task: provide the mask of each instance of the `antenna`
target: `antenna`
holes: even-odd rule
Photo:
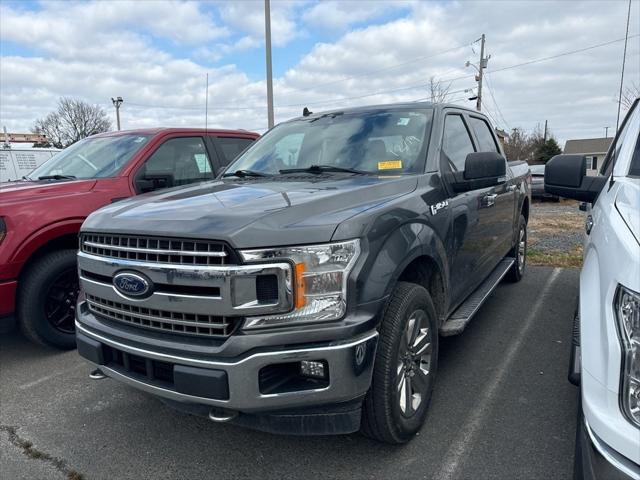
[[[312,112],[306,107],[304,107],[303,112],[303,116],[305,117],[309,116],[314,113]]]
[[[208,72],[206,74],[206,80],[205,101],[205,134],[208,130],[208,86],[209,84],[208,77],[209,79]]]

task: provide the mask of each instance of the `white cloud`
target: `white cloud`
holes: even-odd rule
[[[602,135],[604,126],[615,126],[616,105],[613,100],[618,88],[622,43],[506,70],[501,68],[622,37],[626,10],[625,3],[502,2],[425,3],[405,4],[398,20],[384,21],[385,9],[395,2],[346,4],[331,2],[294,3],[273,1],[272,6],[274,45],[285,46],[295,39],[305,38],[325,21],[337,28],[365,23],[375,18],[376,25],[363,26],[336,36],[332,42],[317,43],[274,82],[277,121],[299,115],[305,104],[315,111],[366,104],[413,100],[429,96],[426,87],[431,76],[452,80],[450,99],[471,107],[462,89],[475,86],[472,68],[463,68],[466,60],[478,62],[478,46],[468,46],[484,31],[487,35],[487,53],[491,55],[484,98],[485,109],[501,127],[531,128],[547,119],[552,131],[561,139]],[[256,128],[266,126],[265,81],[253,81],[234,64],[212,69],[210,63],[262,46],[264,37],[263,1],[205,4],[174,2],[111,2],[62,4],[46,2],[36,12],[0,5],[0,33],[2,40],[38,51],[39,57],[3,56],[0,60],[0,123],[14,130],[28,130],[36,119],[51,110],[61,95],[77,96],[102,105],[112,114],[109,98],[118,94],[125,98],[122,115],[125,128],[153,125],[203,125],[205,73],[210,72],[209,126]],[[640,43],[637,36],[628,43],[627,80],[640,79]],[[632,15],[637,19],[639,5],[634,2]],[[640,32],[632,23],[632,35]],[[183,45],[177,52],[171,45]]]
[[[346,30],[350,25],[361,23],[369,20],[378,18],[392,10],[410,6],[416,1],[391,0],[383,1],[367,2],[356,0],[325,0],[314,5],[304,13],[303,17],[304,21],[316,27],[338,30]]]
[[[255,41],[263,42],[265,30],[264,5],[264,0],[245,0],[226,3],[220,5],[220,13],[223,20],[233,27],[245,33]],[[298,8],[304,6],[304,2],[273,1],[271,5],[271,23],[272,43],[274,47],[283,47],[301,34],[300,29],[295,20],[295,15]]]

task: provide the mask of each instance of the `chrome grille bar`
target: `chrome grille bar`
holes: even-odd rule
[[[219,316],[181,313],[136,306],[107,300],[96,296],[87,294],[86,298],[89,310],[98,315],[117,322],[121,322],[140,327],[144,327],[154,330],[189,335],[219,337],[227,337],[233,329],[234,325],[233,319]]]
[[[226,260],[230,253],[224,243],[206,240],[192,240],[156,237],[108,234],[84,233],[81,237],[80,248],[82,252],[102,257],[142,261],[147,262],[189,265],[224,265]]]

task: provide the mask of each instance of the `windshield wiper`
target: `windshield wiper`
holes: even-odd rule
[[[61,175],[55,174],[57,175],[47,175],[38,177],[38,180],[66,180],[64,179],[71,180],[75,180],[77,176],[69,175]]]
[[[238,171],[223,174],[223,177],[229,177],[234,176],[242,178],[247,177],[266,177],[271,175],[262,172],[242,169],[243,170],[236,170]]]
[[[304,168],[300,168],[284,169],[279,171],[280,174],[297,173],[309,173],[318,174],[326,172],[341,172],[358,174],[365,175],[369,174],[370,172],[348,168],[331,165],[311,165],[310,167]]]

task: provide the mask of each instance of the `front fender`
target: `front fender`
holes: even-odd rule
[[[418,222],[404,224],[393,230],[389,235],[382,239],[368,243],[367,260],[360,270],[357,281],[358,303],[367,303],[390,295],[398,279],[409,264],[416,259],[423,256],[428,256],[438,266],[445,286],[448,285],[448,263],[445,248],[438,236],[427,224]]]

